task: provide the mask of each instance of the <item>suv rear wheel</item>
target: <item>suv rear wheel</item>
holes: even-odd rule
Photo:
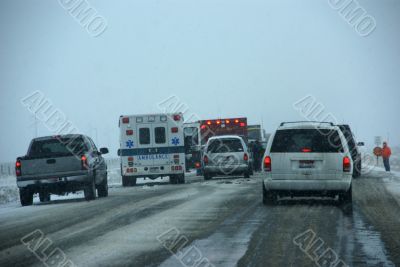
[[[361,171],[362,167],[361,160],[357,160],[359,161],[356,161],[354,168],[353,174],[353,178],[357,178],[361,176]]]
[[[21,188],[20,190],[19,188],[20,199],[21,205],[24,206],[29,206],[33,204],[33,191],[32,193],[29,189]]]
[[[263,184],[262,182],[263,198],[263,204],[267,206],[271,205],[275,205],[277,201],[277,195],[270,191],[267,191],[265,188],[264,182]]]
[[[349,205],[353,204],[352,203],[352,186],[350,186],[350,189],[346,192],[343,193],[339,195],[339,200],[340,204]]]
[[[214,177],[211,176],[213,175],[209,173],[204,173],[204,179],[206,180],[210,180]]]

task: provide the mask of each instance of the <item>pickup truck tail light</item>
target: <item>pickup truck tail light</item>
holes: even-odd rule
[[[264,170],[267,172],[271,172],[272,168],[272,163],[271,158],[272,157],[268,156],[264,158]]]
[[[343,158],[343,172],[350,172],[351,168],[351,162],[350,158],[346,156],[346,157]]]
[[[249,159],[249,157],[247,153],[245,153],[243,158],[245,162],[246,160],[246,163]]]
[[[15,168],[16,176],[21,176],[22,173],[21,170],[22,165],[20,160],[19,159],[16,161]]]
[[[82,155],[81,158],[81,165],[83,170],[87,170],[88,168],[88,164],[87,157],[84,155]]]

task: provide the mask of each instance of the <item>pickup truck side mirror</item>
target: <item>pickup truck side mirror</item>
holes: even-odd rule
[[[109,152],[108,148],[100,148],[100,153],[103,155],[110,153]]]
[[[357,143],[357,146],[365,146],[365,143],[364,142],[361,142]]]

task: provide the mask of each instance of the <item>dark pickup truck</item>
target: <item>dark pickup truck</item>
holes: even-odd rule
[[[84,135],[63,135],[59,136],[52,136],[33,139],[30,144],[27,155],[16,159],[16,172],[17,184],[20,194],[20,199],[22,206],[33,205],[33,195],[38,193],[41,202],[45,202],[50,201],[50,194],[64,195],[68,193],[84,190],[84,195],[86,200],[94,200],[96,197],[96,188],[99,197],[108,197],[107,166],[102,156],[108,153],[108,148],[102,148],[98,151],[92,139]]]

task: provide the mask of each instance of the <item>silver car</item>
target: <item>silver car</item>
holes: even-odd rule
[[[217,136],[209,139],[204,150],[203,161],[203,172],[205,180],[209,180],[218,175],[233,175],[242,174],[245,178],[249,178],[252,172],[251,161],[251,154],[243,138],[236,136]]]

